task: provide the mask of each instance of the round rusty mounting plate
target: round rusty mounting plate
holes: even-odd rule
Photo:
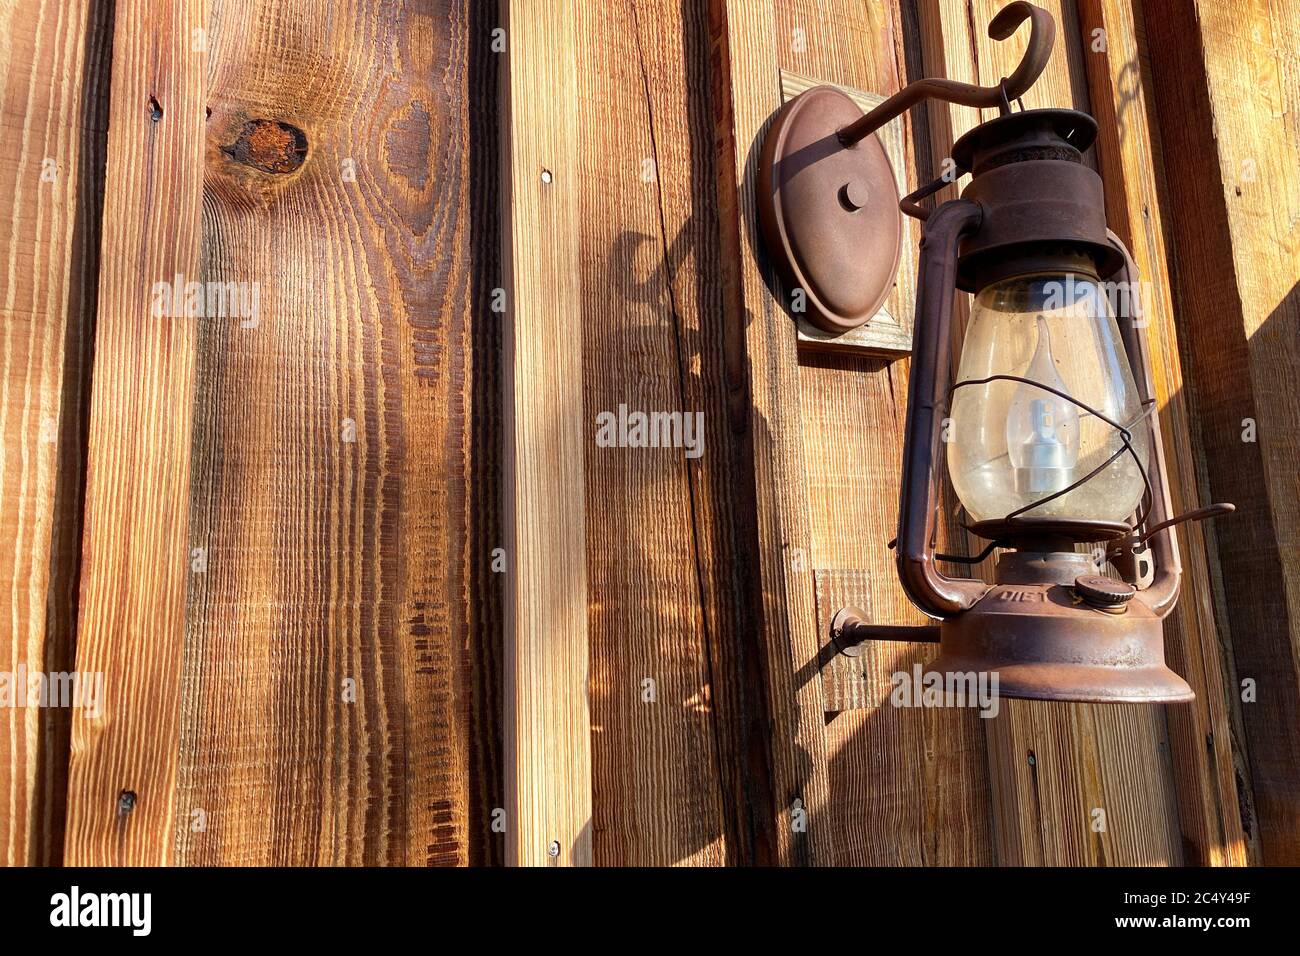
[[[791,287],[804,290],[807,320],[823,331],[838,335],[863,325],[882,307],[895,282],[901,249],[902,226],[895,175],[880,140],[873,134],[851,148],[842,145],[836,132],[864,114],[851,98],[833,87],[819,86],[802,93],[782,107],[764,141],[758,175],[758,207],[766,247],[782,279]]]

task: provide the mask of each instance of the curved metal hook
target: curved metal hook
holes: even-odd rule
[[[1002,9],[989,24],[988,33],[993,40],[1004,40],[1011,36],[1025,19],[1030,21],[1030,36],[1024,56],[1015,70],[995,86],[986,87],[940,78],[926,78],[915,81],[839,132],[838,137],[845,146],[850,146],[860,141],[909,108],[927,98],[933,98],[956,104],[977,107],[1001,107],[1005,101],[1018,99],[1031,87],[1045,69],[1054,45],[1055,25],[1051,15],[1045,10],[1023,0],[1017,0]]]

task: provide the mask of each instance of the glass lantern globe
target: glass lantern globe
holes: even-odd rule
[[[1130,430],[1132,447],[1145,470],[1148,462],[1148,429],[1142,426],[1143,410],[1112,309],[1096,275],[1075,272],[1024,275],[995,282],[979,292],[973,303],[956,382],[976,382],[1003,374],[1036,383],[1003,379],[957,387],[953,390],[947,450],[948,467],[954,489],[974,522],[1001,520],[1011,515],[1074,521],[1126,522],[1136,510],[1146,486],[1134,455],[1126,451],[1085,483],[1058,495],[1123,449],[1122,435],[1106,421],[1061,396],[1067,394]]]

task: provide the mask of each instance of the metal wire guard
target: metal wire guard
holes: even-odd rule
[[[1150,512],[1154,492],[1145,467],[1132,444],[1132,434],[1129,428],[1148,418],[1156,403],[1154,398],[1142,401],[1142,410],[1129,426],[1121,425],[1091,406],[1063,391],[1025,377],[1006,374],[996,374],[985,378],[968,380],[956,383],[948,391],[948,401],[950,405],[953,392],[962,387],[988,384],[995,381],[1010,381],[1028,385],[1050,393],[1070,402],[1116,430],[1121,437],[1122,445],[1114,454],[1087,474],[1064,488],[1012,511],[1003,517],[1002,521],[1007,522],[1050,501],[1063,496],[1078,488],[1105,470],[1127,451],[1132,457],[1143,480],[1144,490],[1138,516],[1129,529],[1129,533],[1133,533],[1144,524]]]

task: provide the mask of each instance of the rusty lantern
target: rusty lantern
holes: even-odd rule
[[[1124,245],[1106,226],[1101,178],[1082,159],[1098,132],[1092,117],[1070,109],[1011,109],[1046,67],[1055,34],[1051,15],[1026,2],[1004,7],[988,26],[991,38],[1004,40],[1028,19],[1031,38],[1017,71],[992,88],[927,78],[913,83],[863,116],[850,97],[831,87],[815,87],[785,104],[764,141],[759,174],[759,214],[767,248],[784,281],[803,290],[808,319],[828,333],[842,333],[871,320],[895,282],[903,211],[923,221],[897,545],[899,578],[912,603],[941,624],[923,629],[876,626],[850,607],[836,615],[831,634],[842,649],[869,639],[938,640],[941,652],[928,669],[939,672],[995,672],[1003,696],[1066,701],[1173,702],[1193,700],[1193,690],[1164,662],[1162,624],[1177,600],[1182,569],[1172,525],[1231,511],[1232,505],[1215,505],[1172,518],[1144,330],[1135,301],[1137,271]],[[929,210],[919,204],[956,177],[941,178],[898,202],[891,165],[873,132],[927,96],[963,105],[1000,108],[1000,115],[962,135],[951,151],[956,174],[973,174],[961,197]],[[974,557],[935,553],[939,511],[936,465],[945,447],[948,475],[966,516],[963,527],[989,544]],[[950,333],[957,289],[974,295],[955,382],[950,384]],[[938,563],[975,564],[1000,547],[993,583],[942,573]]]

